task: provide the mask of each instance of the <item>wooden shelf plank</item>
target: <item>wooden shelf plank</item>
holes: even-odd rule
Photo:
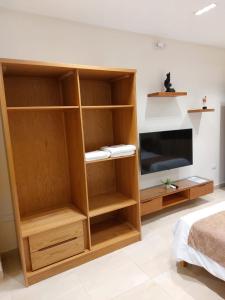
[[[89,216],[92,217],[116,210],[133,205],[137,203],[135,200],[120,193],[113,193],[109,194],[105,194],[96,196],[89,199],[89,207],[90,213],[89,211]]]
[[[192,113],[207,112],[212,112],[216,110],[214,109],[190,109],[189,108],[188,113]]]
[[[101,109],[121,109],[132,108],[135,106],[133,105],[98,105],[94,106],[82,106],[82,109],[86,110],[90,110],[94,109],[92,110]]]
[[[176,97],[183,96],[187,96],[187,92],[157,92],[153,93],[149,93],[148,96],[149,97]]]
[[[78,109],[78,106],[30,106],[26,107],[7,107],[7,111],[34,111],[51,110],[63,110]]]
[[[133,228],[133,226],[127,222],[121,220],[114,218],[116,219],[111,219],[100,223],[92,224],[91,228],[91,232],[92,248],[94,250],[104,247],[109,246],[113,244],[127,239],[138,234],[139,234],[137,230]]]
[[[133,154],[131,155],[125,156],[115,157],[111,157],[106,159],[102,159],[89,161],[85,161],[85,164],[90,164],[104,162],[113,160],[124,159],[134,157],[137,155]]]
[[[76,207],[72,205],[67,206],[43,210],[39,212],[21,219],[21,226],[22,236],[25,237],[42,232],[48,230],[52,229],[75,222],[86,219],[86,218]]]

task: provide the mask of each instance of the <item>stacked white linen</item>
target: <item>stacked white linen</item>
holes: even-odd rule
[[[102,159],[106,159],[110,157],[110,153],[106,151],[96,150],[97,151],[86,152],[85,155],[85,160],[87,161],[98,160]]]
[[[110,157],[114,157],[129,156],[134,154],[136,150],[136,146],[134,145],[130,145],[120,144],[122,145],[106,146],[102,147],[101,150],[109,153],[110,155]]]

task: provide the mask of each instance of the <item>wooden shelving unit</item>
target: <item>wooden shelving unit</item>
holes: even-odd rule
[[[216,110],[214,109],[190,109],[189,108],[188,113],[202,113],[209,112],[213,112]]]
[[[187,96],[187,92],[156,92],[154,93],[150,93],[146,96],[151,97],[174,97]]]
[[[138,155],[85,162],[85,151],[96,150],[105,145],[124,144],[137,144],[135,84],[135,70],[102,68],[83,66],[31,62],[2,59],[0,63],[0,100],[7,152],[17,232],[22,264],[26,285],[32,284],[43,279],[134,242],[140,240],[140,220],[138,176]]]

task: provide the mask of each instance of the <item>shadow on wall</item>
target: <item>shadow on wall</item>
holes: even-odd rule
[[[152,118],[156,118],[173,117],[177,117],[181,115],[182,115],[181,109],[180,108],[178,104],[176,99],[166,98],[162,98],[164,99],[154,99],[148,100],[146,107],[145,118],[145,119]]]
[[[221,114],[220,119],[220,145],[219,150],[220,148],[219,159],[219,165],[218,163],[219,171],[219,182],[225,183],[225,173],[224,169],[225,161],[225,138],[224,134],[225,124],[225,106],[221,106],[220,113]]]
[[[202,117],[202,113],[189,113],[189,117],[192,124],[192,126],[196,134],[198,134],[200,129],[201,119]]]

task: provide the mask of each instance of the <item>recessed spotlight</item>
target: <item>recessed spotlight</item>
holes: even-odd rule
[[[199,16],[215,8],[216,8],[217,5],[214,3],[213,3],[208,6],[204,7],[204,8],[199,10],[196,12],[195,13],[196,16]]]

